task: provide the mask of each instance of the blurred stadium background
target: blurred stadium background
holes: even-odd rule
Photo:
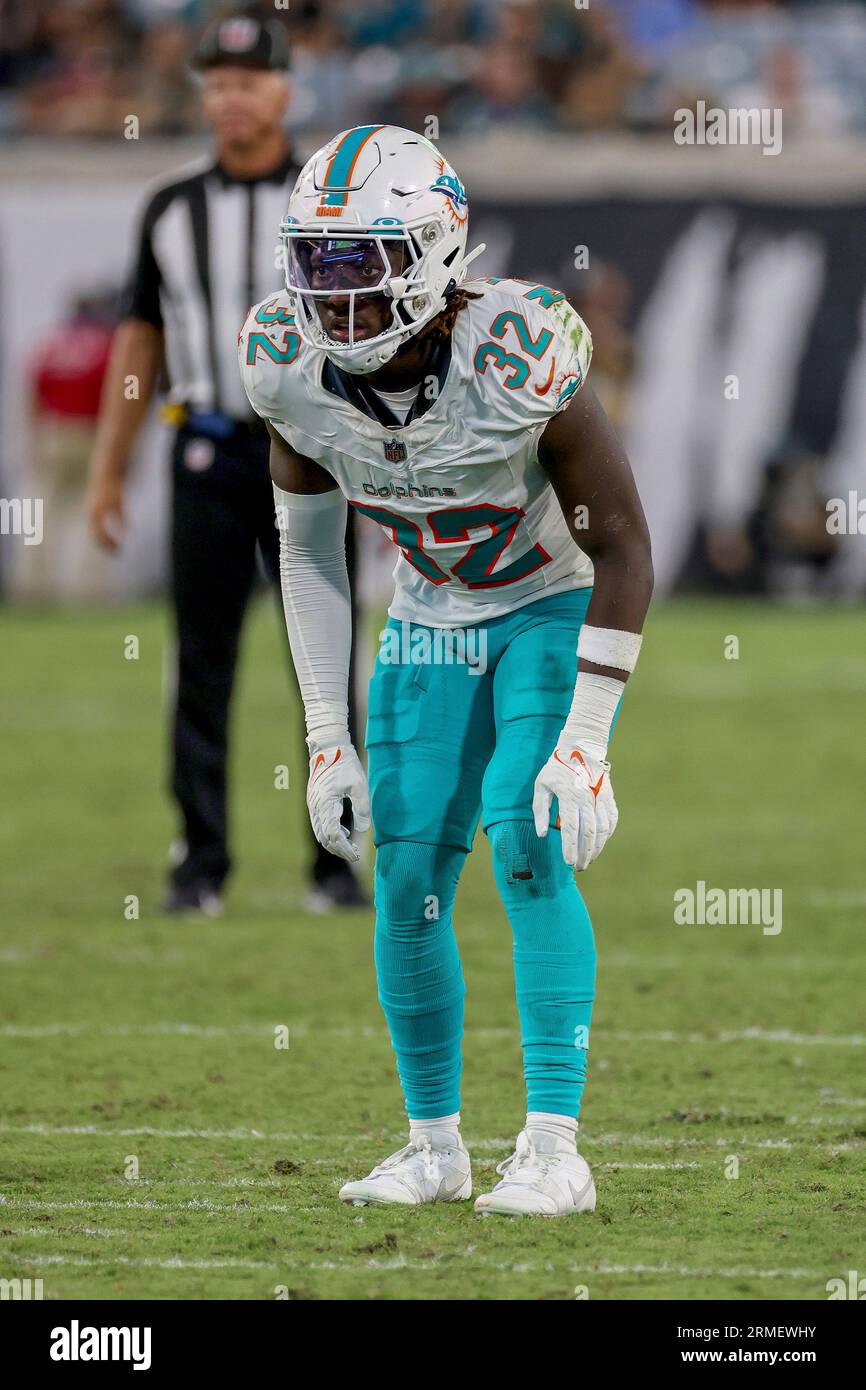
[[[371,118],[430,130],[466,181],[484,274],[514,272],[566,290],[594,332],[593,382],[629,447],[653,534],[658,588],[645,655],[615,749],[623,824],[586,891],[606,940],[585,1152],[605,1173],[605,1226],[542,1234],[535,1279],[518,1232],[498,1227],[474,1254],[454,1212],[434,1229],[387,1213],[347,1228],[333,1192],[398,1130],[400,1106],[375,995],[367,929],[343,918],[311,924],[300,899],[301,791],[286,810],[272,792],[273,765],[288,755],[296,788],[304,779],[272,616],[254,618],[240,690],[234,776],[240,861],[227,916],[206,950],[154,914],[171,813],[160,799],[162,602],[166,572],[167,437],[156,413],[137,453],[129,539],[117,560],[97,553],[86,534],[82,497],[100,386],[136,219],[151,183],[208,149],[186,57],[206,21],[241,7],[169,0],[0,0],[0,495],[45,498],[45,545],[3,535],[0,567],[9,794],[1,822],[8,855],[4,1058],[9,1272],[52,1275],[51,1289],[70,1296],[259,1296],[288,1271],[293,1297],[453,1297],[453,1256],[465,1272],[462,1297],[568,1297],[581,1259],[604,1260],[592,1297],[824,1297],[823,1279],[862,1260],[862,1096],[853,1064],[865,1045],[852,956],[866,901],[862,871],[862,744],[864,536],[827,530],[827,499],[866,492],[866,4],[622,0],[302,0],[243,8],[287,25],[292,51],[291,139],[304,156],[335,130]],[[518,1117],[519,1065],[506,941],[485,858],[472,857],[458,933],[475,993],[467,1039],[469,1136],[490,1171]],[[693,880],[783,887],[786,927],[781,937],[681,935],[671,924],[671,893]],[[674,111],[698,104],[783,109],[783,150],[675,145]],[[371,538],[361,571],[371,633],[388,597],[390,563]],[[128,1199],[123,1162],[137,1153],[159,1216]],[[272,1026],[287,1018],[293,1030],[290,1081],[273,1061]],[[719,1184],[718,1165],[730,1149],[748,1159],[745,1184]],[[123,633],[141,635],[142,662],[120,660]],[[723,661],[728,634],[740,636],[745,660]],[[140,893],[140,924],[118,905]],[[138,139],[123,138],[128,115],[140,117]]]
[[[373,117],[427,130],[429,121],[471,190],[475,235],[489,243],[483,273],[513,269],[565,289],[591,324],[595,345],[594,382],[629,445],[653,531],[660,589],[860,595],[866,582],[866,560],[858,537],[828,535],[824,502],[863,485],[866,450],[864,304],[866,257],[862,228],[866,183],[866,4],[721,4],[682,0],[600,0],[582,11],[569,0],[377,0],[293,0],[288,8],[246,7],[285,22],[293,45],[290,135],[302,155],[335,130]],[[0,579],[7,598],[109,600],[159,590],[164,576],[164,446],[156,422],[139,451],[133,530],[119,563],[94,554],[78,506],[117,292],[129,268],[133,227],[148,186],[208,147],[186,58],[204,22],[230,7],[176,0],[37,0],[26,7],[4,4],[0,58],[0,177],[5,188],[0,223],[1,485],[7,496],[38,495],[64,519],[50,547],[7,546]],[[674,112],[703,100],[710,106],[783,109],[783,151],[765,156],[756,147],[681,147],[672,142]],[[130,114],[140,120],[135,140],[123,138]],[[730,376],[736,376],[740,404],[731,406]]]

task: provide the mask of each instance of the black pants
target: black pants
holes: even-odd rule
[[[279,594],[279,534],[276,527],[267,437],[241,430],[229,441],[205,440],[181,428],[173,448],[172,587],[177,643],[177,680],[173,726],[172,790],[182,812],[187,857],[172,872],[177,887],[204,881],[218,888],[231,868],[227,838],[226,775],[228,717],[242,622],[256,575],[256,549],[259,545],[266,572]],[[314,854],[311,869],[316,880],[346,867],[318,845],[310,831]],[[347,559],[351,589],[355,589],[354,519],[347,524]],[[355,740],[354,653],[349,688],[349,729]],[[280,629],[285,632],[280,606]]]

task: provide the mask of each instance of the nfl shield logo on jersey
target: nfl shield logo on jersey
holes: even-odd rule
[[[397,463],[406,461],[407,457],[407,449],[405,444],[399,440],[394,438],[387,442],[384,442],[383,447],[386,460],[390,462]]]

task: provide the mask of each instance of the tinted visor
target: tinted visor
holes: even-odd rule
[[[289,244],[289,283],[295,288],[327,294],[344,291],[376,291],[382,289],[393,275],[401,273],[406,259],[406,248],[402,242],[388,247],[387,254],[378,240],[364,238],[352,239],[318,237],[290,239]]]

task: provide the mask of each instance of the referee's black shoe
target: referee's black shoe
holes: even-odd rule
[[[204,881],[180,886],[170,884],[162,903],[162,912],[169,915],[214,919],[223,914],[223,903],[219,891],[210,884]]]
[[[305,905],[308,912],[322,914],[337,909],[369,909],[371,905],[369,898],[347,862],[328,857],[329,862],[326,867],[317,863],[314,869]]]

